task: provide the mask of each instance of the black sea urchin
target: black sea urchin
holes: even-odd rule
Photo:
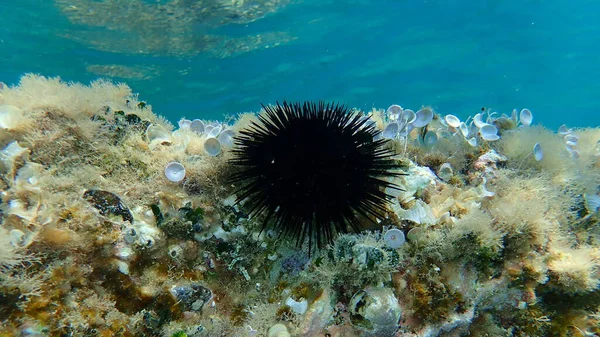
[[[345,105],[306,102],[290,104],[284,102],[273,106],[263,106],[265,113],[258,116],[259,120],[240,132],[234,139],[235,147],[231,164],[240,168],[231,178],[232,183],[242,183],[237,192],[237,202],[244,200],[251,214],[265,213],[263,228],[271,228],[282,235],[293,237],[300,246],[307,237],[310,250],[315,243],[320,247],[324,243],[331,242],[336,233],[347,233],[349,228],[358,232],[361,226],[357,216],[370,219],[374,216],[382,216],[390,196],[384,192],[385,187],[399,188],[384,179],[401,174],[392,170],[397,167],[392,157],[394,153],[384,147],[385,139],[373,140],[380,132],[372,122],[359,113],[350,113]]]

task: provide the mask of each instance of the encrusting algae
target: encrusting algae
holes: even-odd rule
[[[381,134],[377,138],[394,157],[397,172],[380,185],[391,198],[384,215],[367,231],[337,235],[329,246],[309,253],[307,248],[268,227],[263,231],[264,214],[253,215],[234,195],[238,187],[231,184],[234,137],[259,121],[254,114],[241,114],[231,124],[183,119],[177,129],[123,85],[98,80],[87,86],[34,75],[25,75],[18,86],[0,88],[0,114],[2,222],[0,228],[0,336],[416,336],[595,336],[600,334],[600,228],[598,224],[598,187],[600,183],[600,128],[572,129],[561,127],[559,134],[532,124],[530,110],[500,116],[487,110],[464,123],[451,114],[444,118],[426,107],[415,112],[396,106],[363,114]],[[169,163],[176,163],[174,172],[164,172]]]

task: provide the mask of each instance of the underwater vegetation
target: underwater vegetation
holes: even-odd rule
[[[464,121],[425,106],[413,111],[397,105],[365,112],[327,103],[287,103],[264,106],[259,113],[244,113],[224,122],[182,118],[176,127],[160,116],[125,85],[100,80],[84,85],[31,74],[23,76],[18,86],[0,86],[0,336],[302,336],[359,336],[363,337],[434,336],[595,336],[600,334],[600,142],[600,128],[549,130],[533,122],[534,112],[524,109],[503,114],[487,109]]]

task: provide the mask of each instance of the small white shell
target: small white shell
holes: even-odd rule
[[[392,139],[396,138],[397,135],[399,130],[399,126],[397,122],[392,122],[386,126],[382,133],[382,137],[386,139]]]
[[[572,134],[568,134],[563,137],[563,138],[565,141],[566,142],[571,142],[577,144],[579,137],[576,135]]]
[[[432,146],[433,145],[437,142],[438,138],[437,133],[433,131],[427,131],[424,137],[423,138],[424,145],[428,146]]]
[[[533,152],[535,160],[537,161],[541,161],[543,158],[543,152],[540,144],[538,143],[536,143],[533,148]]]
[[[565,144],[566,146],[571,147],[572,147],[572,148],[577,146],[577,142],[575,141],[566,141]]]
[[[419,110],[418,110],[416,114],[416,118],[412,124],[416,127],[423,127],[429,124],[433,118],[434,114],[432,109],[428,108],[423,108]]]
[[[119,271],[120,272],[125,275],[129,275],[129,265],[127,262],[114,259],[116,260],[113,260],[114,265],[116,266]]]
[[[421,200],[417,199],[414,205],[409,209],[405,210],[400,207],[392,207],[394,211],[398,217],[404,220],[409,220],[414,222],[418,224],[426,224],[430,225],[435,224],[437,220],[433,213],[433,211],[430,206]]]
[[[409,230],[406,236],[407,239],[411,241],[415,241],[417,240],[423,235],[424,231],[422,227],[414,227],[410,230]]]
[[[5,172],[12,171],[15,162],[17,158],[28,153],[28,149],[20,146],[17,141],[13,141],[0,151],[0,160],[2,163],[4,173]]]
[[[440,216],[439,221],[440,224],[450,224],[450,225],[454,224],[454,220],[449,211],[447,211]]]
[[[485,124],[480,127],[479,131],[482,138],[487,141],[494,141],[499,139],[499,137],[497,134],[498,130],[497,129],[494,125],[489,124]]]
[[[496,193],[488,190],[487,189],[485,185],[487,182],[485,178],[483,178],[483,180],[482,184],[478,186],[479,194],[482,197],[486,197],[490,198],[494,196],[495,194]]]
[[[189,119],[182,118],[178,123],[179,128],[182,129],[189,128],[192,122],[193,121],[187,120]]]
[[[186,171],[183,165],[177,162],[170,162],[170,163],[166,165],[164,172],[167,179],[172,182],[178,182],[182,181],[185,177],[186,173]]]
[[[384,241],[387,246],[393,249],[395,249],[401,247],[405,242],[405,235],[400,229],[394,228],[387,230],[384,236]]]
[[[161,144],[162,145],[170,145],[172,142],[172,138],[169,132],[161,125],[155,124],[151,124],[146,131],[146,136],[151,147]]]
[[[217,125],[219,126],[216,126],[209,131],[207,135],[208,138],[215,138],[219,135],[222,130],[222,126],[221,125]]]
[[[408,134],[415,128],[413,124],[403,124],[405,125],[400,125],[399,135],[402,137],[407,137]]]
[[[490,134],[492,135],[486,135],[484,139],[484,140],[489,141],[495,141],[501,138],[496,134],[497,135]]]
[[[171,133],[171,139],[173,143],[177,145],[173,147],[173,152],[181,151],[185,151],[187,148],[191,139],[189,129],[187,130],[183,129],[179,129]]]
[[[270,327],[268,331],[267,337],[289,337],[291,336],[287,328],[284,324],[278,323]]]
[[[450,114],[445,116],[445,120],[448,125],[454,128],[458,128],[461,124],[461,122],[457,116],[453,115]]]
[[[600,206],[600,196],[599,196],[595,194],[589,194],[585,193],[584,196],[586,207],[587,208],[589,212],[596,212],[599,210]]]
[[[467,140],[469,141],[467,141],[470,146],[475,147],[477,146],[477,139],[474,137],[471,138]]]
[[[513,109],[511,115],[510,119],[513,121],[514,125],[517,125],[518,121],[517,117],[518,115],[518,113],[516,109]]]
[[[463,122],[461,122],[459,126],[461,133],[465,139],[469,134],[469,129],[467,125]]]
[[[533,118],[533,116],[530,110],[528,109],[522,109],[520,113],[520,121],[522,125],[527,126],[531,125]]]
[[[480,112],[473,117],[473,121],[476,127],[479,128],[483,127],[483,126],[487,124],[481,120],[483,116]]]
[[[285,304],[290,307],[290,308],[293,312],[301,315],[305,313],[307,311],[308,307],[308,303],[306,299],[304,299],[300,301],[296,301],[290,297],[286,300]]]
[[[234,131],[230,129],[226,129],[219,134],[217,138],[221,145],[225,147],[231,148],[234,144],[234,139],[235,133]]]
[[[388,120],[393,121],[398,120],[398,119],[403,111],[402,107],[398,105],[394,104],[395,105],[391,105],[386,111],[386,114],[388,118]]]
[[[558,132],[561,135],[567,135],[571,133],[573,131],[564,124],[559,127]]]
[[[198,133],[196,134],[200,134],[204,133],[205,129],[205,126],[202,120],[198,119],[194,119],[191,123],[189,127],[190,127],[191,131]]]
[[[412,124],[416,119],[416,115],[414,111],[410,109],[404,109],[402,113],[400,119],[406,123],[408,124]]]
[[[204,148],[208,155],[213,156],[217,156],[221,151],[221,145],[218,139],[213,137],[211,137],[206,139],[204,144]]]
[[[18,126],[23,118],[23,112],[17,107],[11,105],[3,104],[0,107],[0,129],[12,129]]]

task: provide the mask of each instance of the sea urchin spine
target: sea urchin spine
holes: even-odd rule
[[[315,243],[319,247],[332,241],[336,233],[346,233],[350,229],[357,232],[361,229],[360,217],[371,219],[384,216],[387,203],[392,197],[385,192],[386,187],[399,188],[385,179],[400,175],[393,159],[394,153],[383,145],[388,140],[376,139],[380,132],[372,121],[360,113],[350,112],[345,105],[306,102],[289,104],[284,102],[273,106],[263,106],[265,112],[258,116],[258,120],[239,133],[234,140],[233,158],[230,163],[239,168],[229,181],[234,184],[240,183],[237,193],[237,202],[244,201],[252,215],[265,214],[263,228],[271,228],[281,235],[292,237],[299,246],[308,238],[309,251]]]

